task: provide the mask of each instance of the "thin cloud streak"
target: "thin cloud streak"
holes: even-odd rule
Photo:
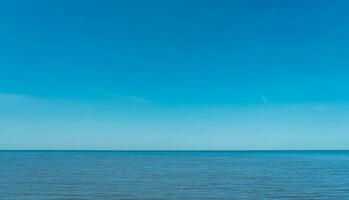
[[[261,100],[262,100],[264,104],[268,104],[269,102],[266,96],[265,95],[261,95]]]

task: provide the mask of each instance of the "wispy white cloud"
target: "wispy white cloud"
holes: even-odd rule
[[[129,96],[125,96],[125,98],[135,103],[146,104],[153,104],[154,102],[150,100],[146,99],[142,97],[136,96],[132,96],[133,95]]]
[[[155,104],[155,102],[145,98],[139,96],[131,95],[116,95],[107,100],[95,101],[74,100],[55,98],[42,97],[38,96],[24,94],[14,93],[8,93],[0,91],[0,107],[7,108],[11,107],[22,108],[32,108],[30,109],[39,108],[45,108],[56,109],[65,108],[62,110],[68,110],[72,111],[75,110],[79,110],[84,111],[84,113],[88,111],[105,110],[108,108],[116,108],[119,106],[144,105],[151,105]]]
[[[329,108],[327,106],[321,105],[314,105],[310,107],[312,110],[317,111],[325,111]]]
[[[49,98],[31,95],[15,93],[10,93],[0,92],[0,107],[6,108],[9,109],[9,107],[19,109],[24,109],[22,108],[31,109],[56,109],[58,110],[62,108],[70,108],[65,110],[71,110],[72,111],[77,109],[84,110],[89,107],[89,104],[83,102],[71,101],[63,99],[55,98]]]
[[[266,96],[265,95],[261,95],[261,99],[264,104],[268,104],[269,102]]]
[[[39,101],[39,98],[33,96],[20,94],[12,93],[8,93],[0,92],[0,102],[4,103],[6,102],[11,103],[28,102],[34,102]]]

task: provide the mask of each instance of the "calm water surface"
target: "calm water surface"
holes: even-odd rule
[[[185,199],[307,199],[349,199],[349,151],[214,151],[210,152],[156,151],[0,151],[0,199],[20,200],[25,199],[33,200],[48,199]]]

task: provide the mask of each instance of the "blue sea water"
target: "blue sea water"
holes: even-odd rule
[[[20,200],[25,199],[31,200],[50,199],[141,199],[210,199],[303,199],[349,199],[349,151],[0,151],[0,199]]]

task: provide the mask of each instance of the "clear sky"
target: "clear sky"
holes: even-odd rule
[[[161,0],[153,1],[131,0],[126,1],[88,0],[33,1],[1,0],[0,5],[0,149],[349,149],[349,0],[316,0],[301,1],[265,0],[204,1],[194,0]]]

